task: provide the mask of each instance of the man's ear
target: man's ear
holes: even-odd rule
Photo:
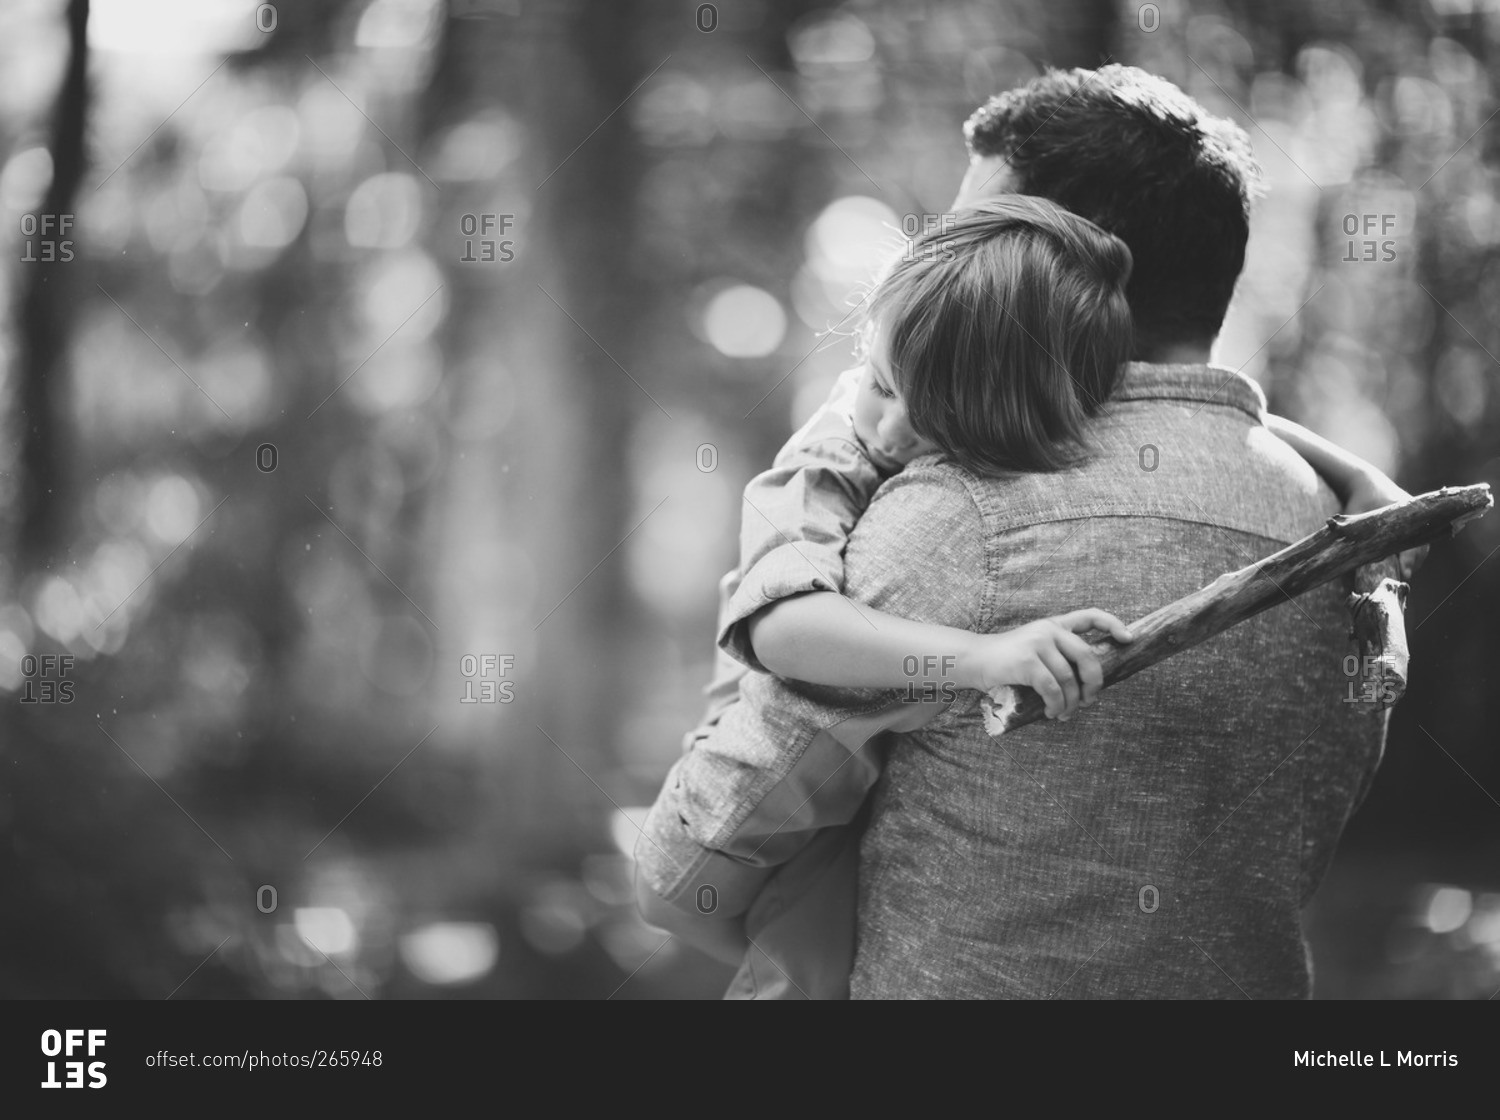
[[[1002,156],[973,156],[953,202],[953,209],[958,210],[987,198],[1014,192],[1015,175],[1007,160]]]

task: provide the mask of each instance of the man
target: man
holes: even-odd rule
[[[1384,723],[1345,704],[1346,622],[1339,587],[1329,586],[1266,613],[1117,687],[1070,723],[1033,725],[992,741],[962,704],[896,743],[878,788],[863,845],[854,997],[1307,997],[1312,983],[1299,916],[1329,863],[1342,828],[1369,787],[1383,750]],[[1003,189],[1049,197],[1123,238],[1135,259],[1128,295],[1137,331],[1137,358],[1095,434],[1100,453],[1080,472],[978,481],[941,464],[916,464],[879,493],[850,540],[847,593],[891,611],[984,630],[1001,629],[1082,602],[1103,604],[1129,620],[1312,531],[1339,506],[1330,491],[1263,424],[1264,401],[1251,381],[1206,364],[1243,263],[1255,171],[1243,133],[1206,113],[1170,83],[1128,67],[1049,74],[980,108],[964,128],[972,159],[958,203]],[[892,567],[887,552],[917,528],[950,543],[943,565]]]

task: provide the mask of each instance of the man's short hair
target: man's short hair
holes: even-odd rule
[[[1005,158],[1013,171],[1012,190],[1053,200],[1121,238],[1131,250],[1134,266],[1127,293],[1135,324],[1137,357],[1146,357],[1167,344],[1209,342],[1218,334],[1244,262],[1252,200],[1260,193],[1260,171],[1245,133],[1231,122],[1212,116],[1174,84],[1134,67],[1111,65],[1098,69],[1051,70],[1022,87],[994,97],[967,120],[963,132],[972,156]]]

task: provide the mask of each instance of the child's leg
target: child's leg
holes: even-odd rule
[[[854,957],[859,842],[863,829],[863,814],[854,823],[823,829],[811,843],[777,871],[753,902],[746,917],[749,950],[724,999],[847,999]]]
[[[745,915],[773,872],[770,868],[751,865],[705,847],[688,822],[695,809],[685,800],[677,772],[691,756],[687,753],[671,769],[644,821],[634,849],[637,905],[645,920],[725,963],[740,963],[748,946],[744,934]]]
[[[678,802],[674,766],[647,818],[635,851],[637,865],[636,888],[638,909],[648,923],[665,930],[703,952],[726,963],[740,964],[748,947],[744,935],[745,911],[767,873],[746,870],[700,847],[688,830],[682,806]],[[739,685],[748,670],[721,649],[716,649],[713,679],[705,691],[707,707],[698,725],[685,736],[681,746],[684,755],[710,736],[725,712],[740,700]],[[720,584],[721,615],[738,573],[730,572]],[[705,913],[703,906],[711,901],[713,908]]]
[[[663,930],[709,956],[725,964],[741,965],[749,948],[745,933],[745,915],[723,915],[695,913],[664,899],[644,876],[636,875],[636,901],[641,916],[648,924]]]

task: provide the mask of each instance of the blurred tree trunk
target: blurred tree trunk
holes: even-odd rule
[[[621,541],[648,510],[636,510],[626,457],[635,416],[656,407],[624,371],[647,383],[631,362],[633,325],[643,319],[651,286],[632,282],[635,190],[641,163],[623,103],[661,57],[641,58],[631,48],[638,4],[522,8],[483,19],[453,19],[428,104],[449,106],[456,116],[426,122],[430,133],[486,106],[500,106],[521,125],[527,157],[505,168],[497,182],[445,184],[438,252],[453,283],[450,349],[455,356],[454,414],[494,406],[498,384],[515,404],[499,433],[461,446],[462,461],[450,475],[442,537],[448,560],[485,542],[529,559],[529,574],[506,567],[450,569],[444,580],[440,688],[452,686],[457,658],[468,652],[517,655],[513,672],[519,704],[466,715],[494,723],[469,725],[468,734],[495,745],[489,851],[535,863],[537,842],[561,851],[590,847],[609,810],[589,778],[612,795],[613,735],[621,709],[618,657],[636,617]],[[514,242],[515,262],[460,263],[463,215],[515,215],[510,228],[470,236]],[[472,648],[496,635],[503,648]],[[454,2],[454,17],[472,6]]]
[[[635,367],[633,329],[650,307],[650,285],[632,282],[636,270],[635,203],[642,162],[625,100],[668,51],[649,59],[634,51],[635,32],[644,22],[643,5],[633,0],[618,0],[607,5],[580,5],[567,28],[571,72],[550,93],[572,89],[575,98],[557,103],[551,119],[541,123],[555,161],[568,160],[537,192],[538,215],[557,251],[557,275],[563,286],[547,286],[560,306],[540,306],[565,344],[559,391],[569,397],[576,416],[578,441],[566,450],[571,467],[550,527],[565,523],[568,555],[557,569],[563,587],[544,577],[538,584],[562,592],[585,580],[540,632],[545,644],[548,628],[558,623],[557,640],[573,647],[548,663],[578,667],[576,678],[558,682],[562,726],[575,741],[607,749],[620,711],[620,668],[611,661],[625,648],[638,613],[626,579],[624,537],[648,510],[636,508],[626,458],[635,417],[657,407],[624,371],[649,385],[645,372]],[[604,516],[579,519],[569,511],[593,508]]]
[[[18,553],[25,568],[45,565],[59,544],[62,525],[66,427],[63,421],[65,365],[69,322],[77,302],[73,291],[71,262],[38,260],[28,265],[20,315],[22,446]],[[52,221],[51,233],[38,226],[37,242],[65,242],[75,230],[57,232],[62,216],[71,217],[85,162],[84,143],[88,95],[87,84],[89,0],[69,0],[66,16],[69,38],[68,56],[55,111],[49,148],[54,171],[38,216]]]

